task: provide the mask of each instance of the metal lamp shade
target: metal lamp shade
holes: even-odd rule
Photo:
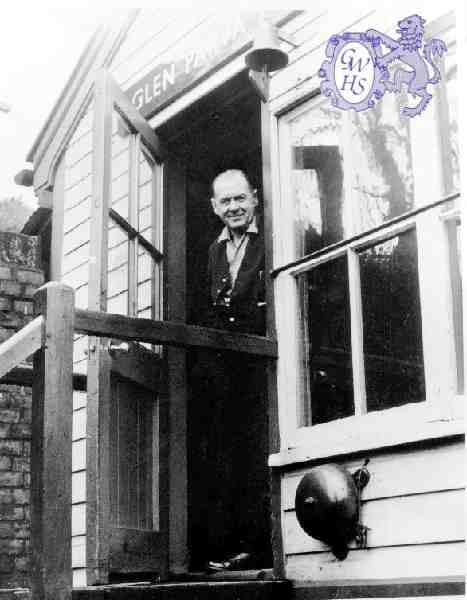
[[[245,59],[246,65],[251,69],[257,71],[261,71],[265,68],[269,73],[285,67],[288,63],[288,54],[280,49],[278,32],[276,27],[272,23],[263,22],[256,32],[253,43],[252,49],[246,54]]]

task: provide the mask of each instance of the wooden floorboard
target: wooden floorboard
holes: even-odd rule
[[[216,581],[214,582],[190,582],[149,585],[119,585],[82,588],[73,590],[73,600],[186,600],[288,600],[291,596],[291,586],[289,582],[283,581]]]

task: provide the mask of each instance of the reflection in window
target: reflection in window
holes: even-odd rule
[[[354,410],[351,355],[350,318],[350,309],[348,287],[348,274],[346,257],[342,257],[326,264],[319,266],[302,276],[305,320],[304,333],[307,349],[306,387],[309,391],[310,405],[307,412],[311,412],[311,423],[315,424],[328,422],[340,418],[352,415]],[[310,414],[305,414],[303,420],[305,425],[310,425]]]
[[[292,153],[292,184],[295,212],[296,246],[297,256],[305,255],[341,240],[350,233],[344,222],[343,152],[341,134],[343,114],[323,104],[321,104],[293,120],[290,125]]]
[[[363,324],[363,337],[367,406],[368,412],[425,400],[425,388],[417,261],[417,246],[415,229],[390,239],[359,253]]]
[[[290,121],[292,173],[292,191],[294,203],[296,239],[296,256],[303,256],[364,231],[371,229],[414,208],[414,189],[409,119],[401,117],[400,108],[405,99],[401,96],[388,95],[383,102],[377,104],[373,110],[357,113],[343,113],[333,109],[326,104],[319,104]]]
[[[355,232],[371,229],[414,208],[414,188],[409,130],[409,119],[401,117],[400,106],[405,100],[399,96],[387,94],[382,102],[378,103],[372,110],[364,111],[353,115],[351,132],[353,205],[355,224]]]

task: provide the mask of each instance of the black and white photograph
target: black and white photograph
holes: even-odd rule
[[[459,600],[465,596],[465,309],[466,241],[462,225],[467,164],[467,117],[460,108],[467,95],[467,9],[461,1],[317,0],[301,6],[152,3],[138,8],[99,3],[78,6],[8,3],[2,9],[0,47],[0,600]]]

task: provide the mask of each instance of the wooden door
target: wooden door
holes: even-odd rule
[[[168,569],[168,488],[165,450],[167,446],[167,407],[163,364],[166,360],[162,347],[147,347],[133,343],[120,345],[115,331],[116,340],[89,338],[87,424],[87,502],[86,519],[87,581],[89,585],[140,576],[164,577]],[[89,309],[136,317],[163,319],[163,279],[164,263],[162,215],[162,145],[155,134],[107,72],[101,71],[96,80],[94,96],[93,171],[89,284]]]
[[[109,440],[110,444],[109,461],[110,480],[109,531],[109,572],[111,577],[126,579],[129,573],[148,576],[160,575],[160,568],[166,561],[166,540],[161,526],[160,503],[160,455],[159,446],[161,435],[159,424],[160,401],[159,401],[161,362],[153,353],[140,348],[136,350],[120,350],[112,351],[110,390],[111,396]]]

